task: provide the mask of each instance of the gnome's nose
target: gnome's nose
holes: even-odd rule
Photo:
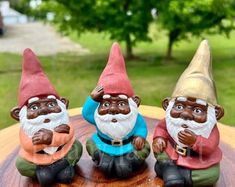
[[[113,115],[118,113],[117,107],[116,107],[113,103],[109,109],[109,114],[113,114]]]
[[[185,120],[193,120],[193,116],[190,111],[188,111],[187,109],[185,110],[180,114],[180,118],[184,119]]]
[[[48,107],[42,107],[40,111],[39,112],[40,115],[45,115],[49,113],[48,109],[46,108]]]

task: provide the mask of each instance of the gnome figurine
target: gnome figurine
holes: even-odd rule
[[[155,171],[158,177],[163,179],[166,187],[177,186],[185,187],[196,186],[210,186],[216,183],[220,175],[220,161],[222,157],[222,153],[218,146],[219,144],[219,133],[217,125],[217,120],[224,116],[224,111],[222,107],[217,104],[216,88],[213,80],[210,50],[207,40],[203,40],[191,62],[178,81],[171,97],[165,99],[162,104],[166,112],[165,119],[160,121],[155,130],[152,147],[157,161],[155,165]]]
[[[54,182],[65,183],[69,183],[73,180],[75,173],[75,166],[82,154],[82,146],[80,142],[75,139],[74,130],[73,126],[70,124],[67,110],[68,104],[68,100],[59,96],[47,77],[43,71],[41,66],[36,56],[30,49],[26,49],[23,54],[24,60],[22,66],[22,73],[18,95],[18,106],[13,108],[11,111],[11,116],[20,122],[20,132],[19,134],[21,147],[16,162],[16,167],[21,175],[33,178],[37,178],[41,186],[48,186]]]
[[[119,178],[123,178],[130,177],[131,174],[138,169],[150,153],[150,147],[148,142],[146,141],[147,131],[146,123],[142,116],[138,112],[138,107],[140,104],[140,98],[135,95],[127,74],[124,60],[119,44],[115,42],[112,46],[107,64],[100,77],[96,88],[92,91],[90,96],[87,99],[84,105],[82,113],[85,119],[96,127],[96,131],[86,143],[86,149],[97,167],[108,177],[115,176]]]

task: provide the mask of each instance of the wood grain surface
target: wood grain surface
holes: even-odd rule
[[[76,115],[71,117],[71,121],[75,128],[76,137],[82,142],[84,150],[81,158],[76,167],[76,174],[75,178],[72,183],[68,185],[62,184],[55,184],[54,187],[79,186],[85,186],[92,187],[90,186],[104,187],[102,186],[109,187],[113,186],[124,187],[140,186],[157,187],[162,187],[163,185],[162,180],[156,177],[154,170],[155,159],[152,152],[150,154],[142,168],[134,173],[130,178],[124,180],[120,180],[116,178],[106,178],[94,165],[91,159],[87,153],[84,146],[86,141],[92,134],[95,130],[94,126],[88,124],[80,115]],[[20,175],[15,167],[15,160],[20,146],[16,146],[15,149],[6,159],[0,166],[0,187],[35,187],[39,186],[37,180],[33,180],[26,177]],[[225,143],[221,142],[220,146],[223,152],[223,158],[221,164],[221,175],[216,187],[232,187],[235,183],[235,150],[229,145]],[[151,145],[152,141],[152,137],[154,129],[158,121],[159,120],[145,117],[149,129],[148,140]]]

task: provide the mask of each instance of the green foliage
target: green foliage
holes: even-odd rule
[[[29,0],[10,0],[10,6],[19,12],[23,14],[31,15],[31,10],[29,4]]]
[[[152,0],[148,1],[144,1],[124,0],[121,1],[117,0],[110,0],[106,1],[100,0],[88,0],[84,1],[74,0],[66,1],[68,0],[47,0],[49,1],[44,1],[41,5],[36,11],[41,12],[52,12],[55,14],[54,21],[58,26],[63,33],[67,33],[73,30],[77,31],[77,34],[81,34],[85,31],[93,31],[104,32],[108,33],[109,37],[118,41],[125,41],[127,46],[127,55],[132,55],[132,46],[141,41],[149,41],[150,39],[148,36],[148,27],[152,19],[151,10],[153,6]]]
[[[161,26],[168,31],[169,44],[168,45],[168,52],[167,56],[171,58],[171,48],[174,42],[184,39],[188,38],[189,35],[200,36],[204,32],[212,34],[219,32],[224,33],[228,36],[231,30],[234,29],[235,4],[235,0],[205,0],[201,1],[195,0],[186,0],[182,1],[176,0],[156,0],[156,7],[158,11],[159,15],[156,23],[161,23]]]
[[[205,0],[201,1],[195,0],[151,0],[145,1],[123,0],[88,0],[84,1],[80,0],[46,0],[42,1],[41,5],[32,10],[28,10],[27,0],[10,0],[13,2],[18,2],[16,7],[29,14],[41,19],[45,19],[48,12],[53,13],[54,17],[53,21],[63,34],[68,34],[75,31],[79,35],[87,31],[103,32],[107,34],[111,40],[116,40],[120,42],[124,41],[126,45],[126,51],[127,57],[133,57],[133,46],[135,46],[137,42],[151,40],[148,35],[149,25],[153,19],[151,12],[153,8],[157,9],[158,14],[156,23],[162,26],[168,33],[168,41],[167,57],[171,59],[172,53],[172,48],[174,43],[182,39],[188,39],[190,35],[199,36],[204,32],[212,34],[218,33],[223,33],[229,36],[230,31],[234,28],[235,6],[235,0]]]

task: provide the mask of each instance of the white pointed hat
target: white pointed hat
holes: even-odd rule
[[[182,74],[178,80],[172,95],[172,98],[183,96],[186,97],[190,97],[205,100],[206,102],[211,104],[215,106],[217,105],[217,95],[212,73],[211,54],[209,45],[207,40],[203,40],[197,50],[194,56],[189,65]]]

